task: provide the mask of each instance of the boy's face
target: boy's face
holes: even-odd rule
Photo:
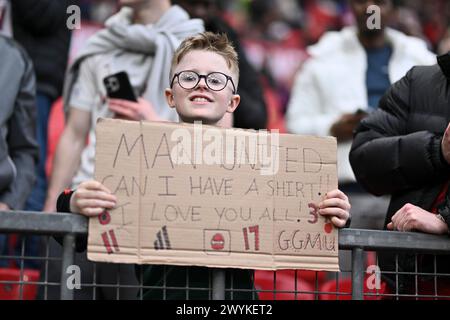
[[[165,92],[168,105],[175,108],[182,122],[192,123],[195,121],[200,121],[204,124],[216,125],[224,116],[227,112],[232,113],[237,107],[240,100],[240,96],[233,93],[233,85],[229,79],[224,89],[219,91],[211,90],[206,84],[206,78],[201,78],[198,84],[191,89],[185,89],[179,83],[184,81],[175,76],[172,87]],[[182,71],[193,71],[200,75],[207,75],[213,72],[219,72],[232,77],[234,84],[237,84],[236,75],[233,74],[227,64],[226,60],[220,55],[213,52],[201,50],[194,50],[187,53],[173,71],[174,75]]]

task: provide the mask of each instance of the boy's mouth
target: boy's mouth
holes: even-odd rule
[[[195,94],[190,97],[189,100],[195,102],[213,102],[212,99],[205,95]]]

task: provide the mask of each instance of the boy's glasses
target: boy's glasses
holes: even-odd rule
[[[224,89],[230,80],[233,87],[233,94],[236,94],[236,89],[232,77],[220,72],[213,72],[206,75],[201,75],[194,71],[182,71],[175,74],[171,82],[171,88],[172,88],[176,77],[178,79],[178,83],[183,89],[189,90],[195,88],[199,83],[203,77],[208,88],[214,91],[220,91]]]

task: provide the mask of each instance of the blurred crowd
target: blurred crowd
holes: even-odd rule
[[[254,67],[266,77],[271,87],[275,89],[283,112],[286,107],[295,74],[307,57],[306,47],[317,42],[326,31],[339,30],[354,23],[354,18],[349,8],[348,0],[217,0],[218,12],[236,31],[243,44],[248,58]],[[405,34],[421,38],[426,41],[431,51],[440,54],[450,51],[450,2],[443,0],[394,0],[394,10],[389,19],[389,25]],[[111,14],[117,10],[116,0],[79,0],[85,20],[100,26]]]
[[[171,2],[184,8],[173,13],[172,19],[182,19],[192,28],[192,20],[184,12],[203,21],[206,30],[226,33],[238,51],[241,76],[238,92],[241,96],[241,103],[232,120],[235,127],[259,129],[265,128],[300,134],[334,135],[338,141],[339,181],[352,202],[354,214],[372,210],[379,213],[374,224],[358,225],[357,219],[351,223],[355,227],[381,228],[389,199],[375,203],[355,181],[348,158],[353,132],[360,121],[377,108],[378,102],[392,83],[401,79],[412,66],[436,64],[436,56],[450,51],[450,2],[445,0],[391,0],[373,0],[180,0]],[[0,195],[0,210],[55,211],[58,193],[92,176],[95,138],[95,118],[111,116],[111,109],[117,113],[129,107],[125,105],[108,106],[101,95],[93,89],[104,77],[106,59],[128,65],[132,84],[150,104],[131,105],[140,108],[132,120],[175,120],[161,103],[163,90],[156,96],[152,89],[165,86],[169,57],[160,57],[152,46],[162,45],[149,35],[141,38],[143,30],[123,28],[124,34],[104,33],[95,41],[88,42],[91,37],[129,18],[126,12],[119,12],[118,0],[78,0],[14,1],[0,0],[0,30],[7,38],[0,38],[0,53],[10,62],[0,61],[0,83],[6,83],[19,94],[11,100],[11,107],[18,115],[7,113],[1,120],[2,139],[0,146],[0,178],[6,167],[11,180],[17,177],[22,186],[20,196],[10,196],[16,186]],[[388,8],[383,14],[383,33],[365,34],[359,20],[368,17],[364,11],[358,16],[359,7],[365,9],[368,2]],[[67,7],[75,3],[81,10],[81,26],[72,30],[67,29]],[[184,36],[200,29],[178,30],[169,24],[176,36]],[[15,246],[0,235],[0,256],[7,246]],[[61,134],[66,145],[59,147],[60,158],[54,162],[53,153],[58,154],[57,145]],[[29,104],[36,81],[36,111]],[[156,75],[154,59],[161,62],[161,73]],[[164,52],[173,53],[172,44],[163,44]],[[162,28],[157,18],[152,23],[158,33]],[[29,169],[34,161],[37,165],[35,175]],[[67,85],[67,69],[74,82]],[[68,90],[62,100],[64,79]],[[140,111],[154,108],[152,116]],[[134,38],[119,44],[128,34]],[[125,51],[125,57],[115,54],[117,50]],[[29,249],[33,251],[34,240],[30,239]],[[151,13],[146,12],[141,18],[151,18]],[[356,25],[360,34],[350,27]],[[32,130],[36,130],[36,136],[29,135]],[[89,148],[84,149],[87,136]],[[141,68],[149,70],[143,76]],[[81,181],[72,180],[77,174]],[[158,85],[146,86],[153,81]],[[135,57],[136,52],[145,56]],[[113,61],[108,67],[114,69]],[[71,152],[77,153],[73,160]]]

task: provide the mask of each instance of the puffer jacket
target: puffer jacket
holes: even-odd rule
[[[13,40],[0,35],[0,92],[1,96],[0,107],[0,202],[5,203],[12,209],[22,209],[25,202],[33,186],[35,178],[35,166],[38,155],[38,147],[35,137],[36,110],[35,101],[35,78],[32,63],[25,51]]]
[[[444,65],[437,64],[433,66],[414,67],[399,81],[393,85],[380,102],[379,109],[362,121],[355,134],[350,155],[350,161],[358,182],[374,195],[392,195],[385,222],[385,227],[395,213],[408,202],[429,211],[450,175],[450,166],[443,158],[440,147],[443,135],[450,120],[450,78],[444,74],[450,75],[450,68]],[[399,271],[414,271],[414,258],[409,255],[402,255],[399,259]],[[382,254],[380,258],[381,267],[385,270],[394,270],[395,261],[392,255]],[[438,269],[450,271],[450,259],[446,256],[438,258]],[[424,262],[418,270],[425,270],[427,266]],[[400,281],[401,288],[408,285],[405,281]]]

